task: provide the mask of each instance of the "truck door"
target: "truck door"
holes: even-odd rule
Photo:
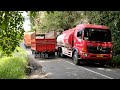
[[[82,44],[84,44],[83,37],[83,30],[81,29],[82,30],[78,29],[78,31],[77,29],[74,35],[74,48],[75,48],[79,51],[81,51],[84,45]]]
[[[77,30],[74,36],[74,46],[78,46],[78,44],[80,44],[83,38],[83,33],[82,35],[83,31],[84,30]]]

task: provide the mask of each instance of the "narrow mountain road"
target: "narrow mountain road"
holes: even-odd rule
[[[65,57],[67,58],[59,58],[56,56],[55,58],[49,59],[45,59],[41,58],[35,59],[40,65],[41,63],[42,68],[42,72],[43,70],[49,78],[52,79],[120,79],[120,69],[116,68],[113,68],[101,67],[97,65],[86,65],[88,64],[81,66],[79,66],[75,65],[71,59],[72,58]],[[30,56],[34,58],[32,54],[30,49],[25,49]],[[24,47],[24,44],[23,43],[19,44],[23,47]]]

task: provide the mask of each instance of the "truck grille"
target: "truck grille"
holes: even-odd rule
[[[110,54],[111,49],[107,47],[103,47],[99,46],[96,47],[92,46],[87,46],[88,53],[101,54]]]

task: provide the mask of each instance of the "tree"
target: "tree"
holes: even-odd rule
[[[17,11],[0,11],[0,47],[2,51],[4,54],[9,55],[14,51],[17,46],[19,46],[19,42],[21,38],[22,39],[24,34],[23,34],[24,32],[23,27],[23,23],[24,19],[22,15],[20,14],[23,12]]]
[[[57,31],[62,30],[66,30],[75,26],[78,24],[83,16],[82,15],[83,12],[81,11],[71,11],[73,12],[69,11],[56,11],[50,12],[52,11],[47,12],[49,11],[45,12],[42,11],[38,12],[34,12],[34,15],[33,12],[30,12],[30,14],[31,20],[35,20],[30,22],[33,22],[31,23],[34,28],[35,26],[34,30],[35,28],[42,31],[48,31],[52,30]],[[34,22],[37,20],[39,21],[39,24]]]

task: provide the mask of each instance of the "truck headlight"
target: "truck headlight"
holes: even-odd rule
[[[84,54],[85,57],[89,56],[87,55],[89,54]]]
[[[86,57],[88,56],[88,54],[84,53],[81,54]]]

